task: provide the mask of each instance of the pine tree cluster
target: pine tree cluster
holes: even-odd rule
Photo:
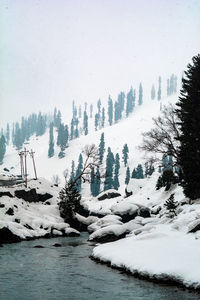
[[[167,78],[167,96],[171,96],[173,94],[177,92],[177,75],[176,77],[173,73],[168,80]]]

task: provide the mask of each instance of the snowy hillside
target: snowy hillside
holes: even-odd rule
[[[139,163],[144,164],[146,160],[143,153],[138,148],[142,141],[142,133],[151,129],[153,124],[152,118],[159,116],[161,105],[167,105],[169,101],[174,104],[179,96],[175,95],[159,101],[149,101],[141,106],[137,106],[132,114],[118,123],[104,128],[98,131],[94,130],[93,118],[89,120],[89,134],[70,141],[69,146],[65,151],[65,158],[58,159],[59,148],[55,145],[55,154],[52,158],[48,158],[49,132],[40,137],[33,136],[25,146],[28,150],[35,149],[35,159],[38,175],[45,178],[36,183],[33,179],[28,184],[29,188],[36,188],[38,193],[44,194],[46,192],[52,194],[52,198],[47,202],[29,203],[17,198],[17,190],[22,187],[1,188],[1,192],[8,192],[12,195],[4,194],[1,198],[1,228],[8,228],[15,235],[21,239],[25,239],[46,236],[67,235],[80,234],[77,230],[70,227],[60,216],[58,208],[58,193],[61,187],[55,187],[45,179],[52,180],[53,175],[58,175],[61,180],[60,186],[64,184],[63,172],[67,169],[71,172],[71,163],[73,159],[76,165],[81,151],[85,145],[95,143],[98,147],[102,131],[105,136],[105,148],[111,147],[113,154],[120,153],[120,168],[119,175],[120,187],[117,194],[112,190],[106,191],[107,197],[104,192],[96,197],[92,197],[87,183],[83,184],[82,195],[82,215],[76,212],[76,220],[90,233],[89,240],[96,242],[105,243],[94,248],[92,255],[94,259],[99,260],[117,268],[122,268],[134,274],[157,280],[172,280],[189,287],[200,288],[199,257],[200,237],[199,233],[200,223],[200,210],[198,201],[191,205],[189,199],[185,198],[181,187],[175,184],[167,191],[163,188],[156,190],[156,184],[159,174],[157,170],[152,175],[142,179],[131,179],[127,187],[128,197],[125,191],[125,177],[126,169],[122,161],[122,148],[127,142],[129,149],[128,165],[132,171]],[[13,147],[8,146],[3,165],[1,165],[1,171],[5,168],[10,169],[6,173],[20,174],[20,165],[17,151]],[[177,212],[174,218],[169,218],[165,203],[173,193],[177,206]],[[29,178],[33,177],[33,169],[30,158],[28,158],[28,168]],[[54,134],[55,142],[57,133],[54,128]],[[103,166],[105,166],[105,154]],[[109,192],[112,197],[108,196]]]
[[[54,174],[60,176],[61,184],[64,184],[64,180],[63,171],[67,169],[71,172],[71,163],[74,159],[76,167],[78,162],[78,157],[85,145],[94,143],[97,147],[99,145],[101,133],[104,132],[105,138],[105,148],[111,147],[112,152],[116,155],[117,151],[122,159],[122,148],[127,142],[129,149],[129,156],[128,165],[131,170],[139,164],[145,162],[144,154],[136,148],[140,145],[142,138],[141,133],[149,130],[152,126],[152,118],[157,117],[160,113],[160,105],[167,105],[169,101],[175,104],[179,95],[174,95],[170,97],[164,98],[160,101],[154,100],[155,101],[149,100],[141,106],[136,106],[134,112],[128,117],[111,126],[106,125],[106,127],[97,131],[94,130],[94,119],[89,119],[89,134],[85,136],[83,135],[69,142],[69,146],[65,151],[65,157],[61,159],[58,158],[58,153],[60,152],[60,148],[56,146],[56,141],[57,133],[54,127],[55,153],[52,158],[48,158],[49,136],[48,129],[42,137],[31,137],[29,142],[25,145],[28,150],[34,149],[35,153],[35,159],[38,176],[43,177],[51,181]],[[20,174],[20,163],[18,153],[12,146],[8,146],[3,164],[0,167],[1,172],[5,167],[11,169],[13,174]],[[121,165],[119,177],[121,185],[124,185],[125,171],[121,159]],[[27,159],[28,167],[28,174],[33,178],[33,168],[31,159]],[[105,160],[106,153],[104,157]]]

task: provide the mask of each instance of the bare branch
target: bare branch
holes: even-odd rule
[[[91,170],[94,168],[100,168],[99,149],[93,144],[90,145],[86,145],[82,151],[83,155],[85,156],[85,160],[83,164],[83,168],[81,174],[77,177],[74,179],[73,183],[75,183],[80,179],[82,179],[84,183],[85,182],[90,182],[90,178]],[[99,176],[102,177],[103,175]],[[100,173],[102,173],[101,171]]]
[[[166,155],[171,155],[174,159],[177,165],[178,163],[178,157],[179,139],[180,133],[178,127],[178,118],[174,108],[172,104],[168,105],[169,106],[164,106],[162,112],[161,116],[153,119],[154,127],[150,131],[143,133],[143,142],[139,149],[149,153],[154,153],[155,158],[153,159],[156,161],[161,160],[155,155],[159,154]]]

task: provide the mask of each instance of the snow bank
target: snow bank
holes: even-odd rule
[[[183,284],[188,287],[199,288],[200,286],[200,240],[195,239],[193,235],[189,235],[179,232],[167,231],[156,232],[134,237],[129,237],[118,241],[97,246],[93,251],[93,257],[104,262],[109,262],[113,266],[123,268],[129,271],[133,274],[139,274],[151,278],[162,280],[166,280],[171,279]]]
[[[38,237],[47,237],[65,235],[77,235],[80,233],[78,231],[70,227],[69,224],[65,223],[60,216],[58,206],[58,193],[60,189],[54,186],[45,179],[41,178],[37,180],[33,180],[28,183],[28,188],[25,188],[24,185],[19,185],[11,187],[2,187],[0,190],[2,192],[9,192],[10,196],[2,196],[0,199],[0,230],[6,228],[22,240],[26,239],[30,239]],[[15,197],[15,192],[21,190],[29,191],[35,187],[37,193],[44,195],[47,191],[51,197],[48,202],[28,202],[23,199]],[[1,236],[1,243],[5,240],[9,241],[5,237]],[[0,233],[3,235],[4,230]]]

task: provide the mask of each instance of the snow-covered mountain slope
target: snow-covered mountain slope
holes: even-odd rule
[[[108,126],[98,131],[94,130],[94,120],[89,120],[89,134],[69,142],[69,146],[65,151],[66,156],[62,160],[58,158],[59,149],[56,145],[56,133],[54,129],[55,147],[55,156],[48,159],[49,132],[40,137],[32,137],[26,147],[35,151],[35,159],[38,175],[51,180],[53,175],[59,175],[62,186],[64,182],[63,170],[68,169],[70,173],[72,159],[77,164],[78,157],[85,145],[95,143],[98,147],[102,131],[105,136],[105,148],[111,147],[114,154],[119,153],[121,165],[119,175],[120,185],[119,192],[122,196],[100,200],[90,195],[88,183],[83,185],[82,196],[82,205],[88,209],[89,218],[76,213],[77,220],[88,227],[91,241],[105,242],[119,239],[121,240],[96,246],[93,251],[94,258],[137,274],[147,277],[160,280],[174,280],[189,287],[200,288],[199,246],[200,242],[200,206],[198,201],[192,204],[186,199],[180,186],[174,185],[166,192],[163,187],[157,191],[155,187],[159,174],[156,170],[152,176],[142,179],[131,179],[127,190],[133,194],[125,198],[125,168],[122,161],[122,148],[127,142],[129,149],[128,165],[131,170],[139,164],[145,162],[144,154],[138,148],[142,141],[142,133],[151,129],[153,124],[152,118],[159,116],[161,105],[166,105],[170,102],[175,104],[179,97],[175,95],[160,101],[148,101],[141,106],[137,106],[132,114],[127,118],[112,126]],[[15,197],[15,191],[10,188],[13,197],[4,195],[1,199],[1,216],[0,228],[5,227],[20,238],[32,238],[46,235],[77,234],[79,233],[68,226],[59,215],[58,206],[58,194],[60,187],[56,188],[42,178],[40,186],[35,186],[34,180],[29,183],[29,188],[37,188],[40,193],[50,192],[54,196],[49,200],[50,205],[41,202],[35,203],[28,203]],[[8,146],[5,158],[0,170],[7,168],[14,174],[20,174],[20,167],[18,153],[12,146]],[[178,203],[177,214],[173,219],[168,218],[165,203],[172,193]],[[28,157],[28,168],[29,178],[33,177],[33,169],[30,158]],[[106,152],[103,160],[105,165]]]
[[[104,132],[105,138],[105,148],[111,147],[112,152],[116,155],[117,151],[122,159],[122,148],[127,142],[129,149],[129,156],[128,165],[131,170],[141,162],[145,162],[144,153],[137,149],[142,140],[142,132],[148,131],[152,126],[153,122],[151,118],[156,117],[160,114],[160,105],[168,105],[168,102],[176,103],[178,99],[178,95],[174,95],[170,97],[164,98],[161,100],[163,101],[151,100],[146,101],[142,106],[136,106],[134,112],[129,117],[124,119],[118,123],[111,126],[107,126],[101,130],[95,131],[94,128],[94,119],[89,119],[89,134],[85,136],[83,135],[76,139],[69,142],[69,146],[65,151],[66,156],[59,160],[58,155],[60,148],[56,146],[56,139],[57,133],[54,129],[55,154],[52,158],[48,158],[49,136],[48,130],[42,137],[31,137],[29,143],[25,145],[28,150],[33,149],[35,152],[35,159],[38,176],[43,177],[49,180],[52,180],[52,176],[57,174],[60,178],[62,184],[64,184],[64,180],[63,171],[67,169],[71,172],[71,163],[74,159],[76,167],[77,165],[78,157],[85,145],[94,143],[97,147],[99,145],[101,133]],[[0,166],[0,173],[4,167],[9,169],[13,167],[12,173],[16,174],[20,174],[20,163],[18,153],[12,146],[8,146],[7,149],[3,165]],[[121,158],[120,179],[120,184],[124,190],[125,170]],[[28,157],[27,161],[28,165],[28,172],[32,178],[34,176],[31,158]],[[105,153],[104,159],[106,156],[106,151]]]

